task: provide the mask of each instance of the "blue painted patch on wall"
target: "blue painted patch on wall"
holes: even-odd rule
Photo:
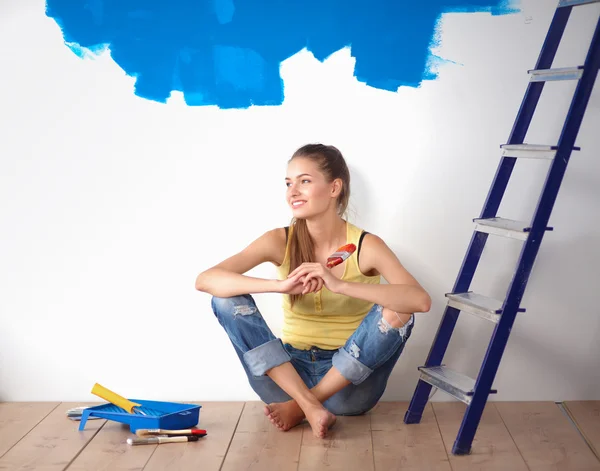
[[[418,87],[422,81],[436,78],[427,68],[436,23],[443,12],[488,12],[494,15],[508,14],[518,11],[513,2],[485,0],[428,0],[424,1],[384,0],[177,0],[46,0],[46,14],[55,20],[62,29],[65,43],[82,58],[85,50],[95,53],[108,49],[113,59],[128,75],[136,78],[135,95],[165,104],[173,91],[181,91],[187,105],[216,105],[222,108],[246,108],[252,105],[280,105],[284,98],[283,82],[279,70],[281,62],[305,48],[321,61],[342,48],[349,47],[356,61],[354,75],[359,81],[380,89],[395,91],[401,86]]]

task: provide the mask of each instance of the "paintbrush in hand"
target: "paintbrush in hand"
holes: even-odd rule
[[[337,249],[333,254],[328,257],[326,264],[327,268],[332,268],[340,264],[352,255],[356,249],[356,246],[353,244],[347,244]]]

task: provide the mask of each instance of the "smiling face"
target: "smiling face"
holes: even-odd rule
[[[325,213],[333,208],[334,212],[336,208],[337,200],[341,187],[340,179],[330,182],[320,169],[318,163],[310,158],[302,157],[295,157],[288,164],[287,172],[285,181],[287,187],[286,198],[289,205],[295,218],[305,219]]]

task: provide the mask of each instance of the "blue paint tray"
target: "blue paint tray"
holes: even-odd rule
[[[123,409],[111,403],[104,404],[88,408],[82,411],[81,420],[79,430],[83,431],[88,418],[94,416],[130,425],[130,430],[133,434],[139,429],[151,429],[160,428],[164,429],[175,430],[191,428],[197,425],[199,421],[199,413],[201,406],[192,404],[186,404],[170,402],[164,402],[150,401],[135,399],[129,399],[133,402],[141,404],[141,408],[137,408],[147,415],[136,413],[130,413]]]

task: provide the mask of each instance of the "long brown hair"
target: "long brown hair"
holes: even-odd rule
[[[337,214],[341,217],[345,216],[350,196],[350,173],[342,153],[334,146],[319,144],[308,144],[298,149],[292,156],[290,161],[297,157],[301,157],[309,159],[316,163],[329,183],[339,178],[342,182],[342,188],[337,200]],[[293,219],[290,243],[290,273],[304,262],[314,262],[315,258],[314,249],[314,242],[308,230],[306,219]],[[290,295],[291,304],[300,299],[302,295]]]

